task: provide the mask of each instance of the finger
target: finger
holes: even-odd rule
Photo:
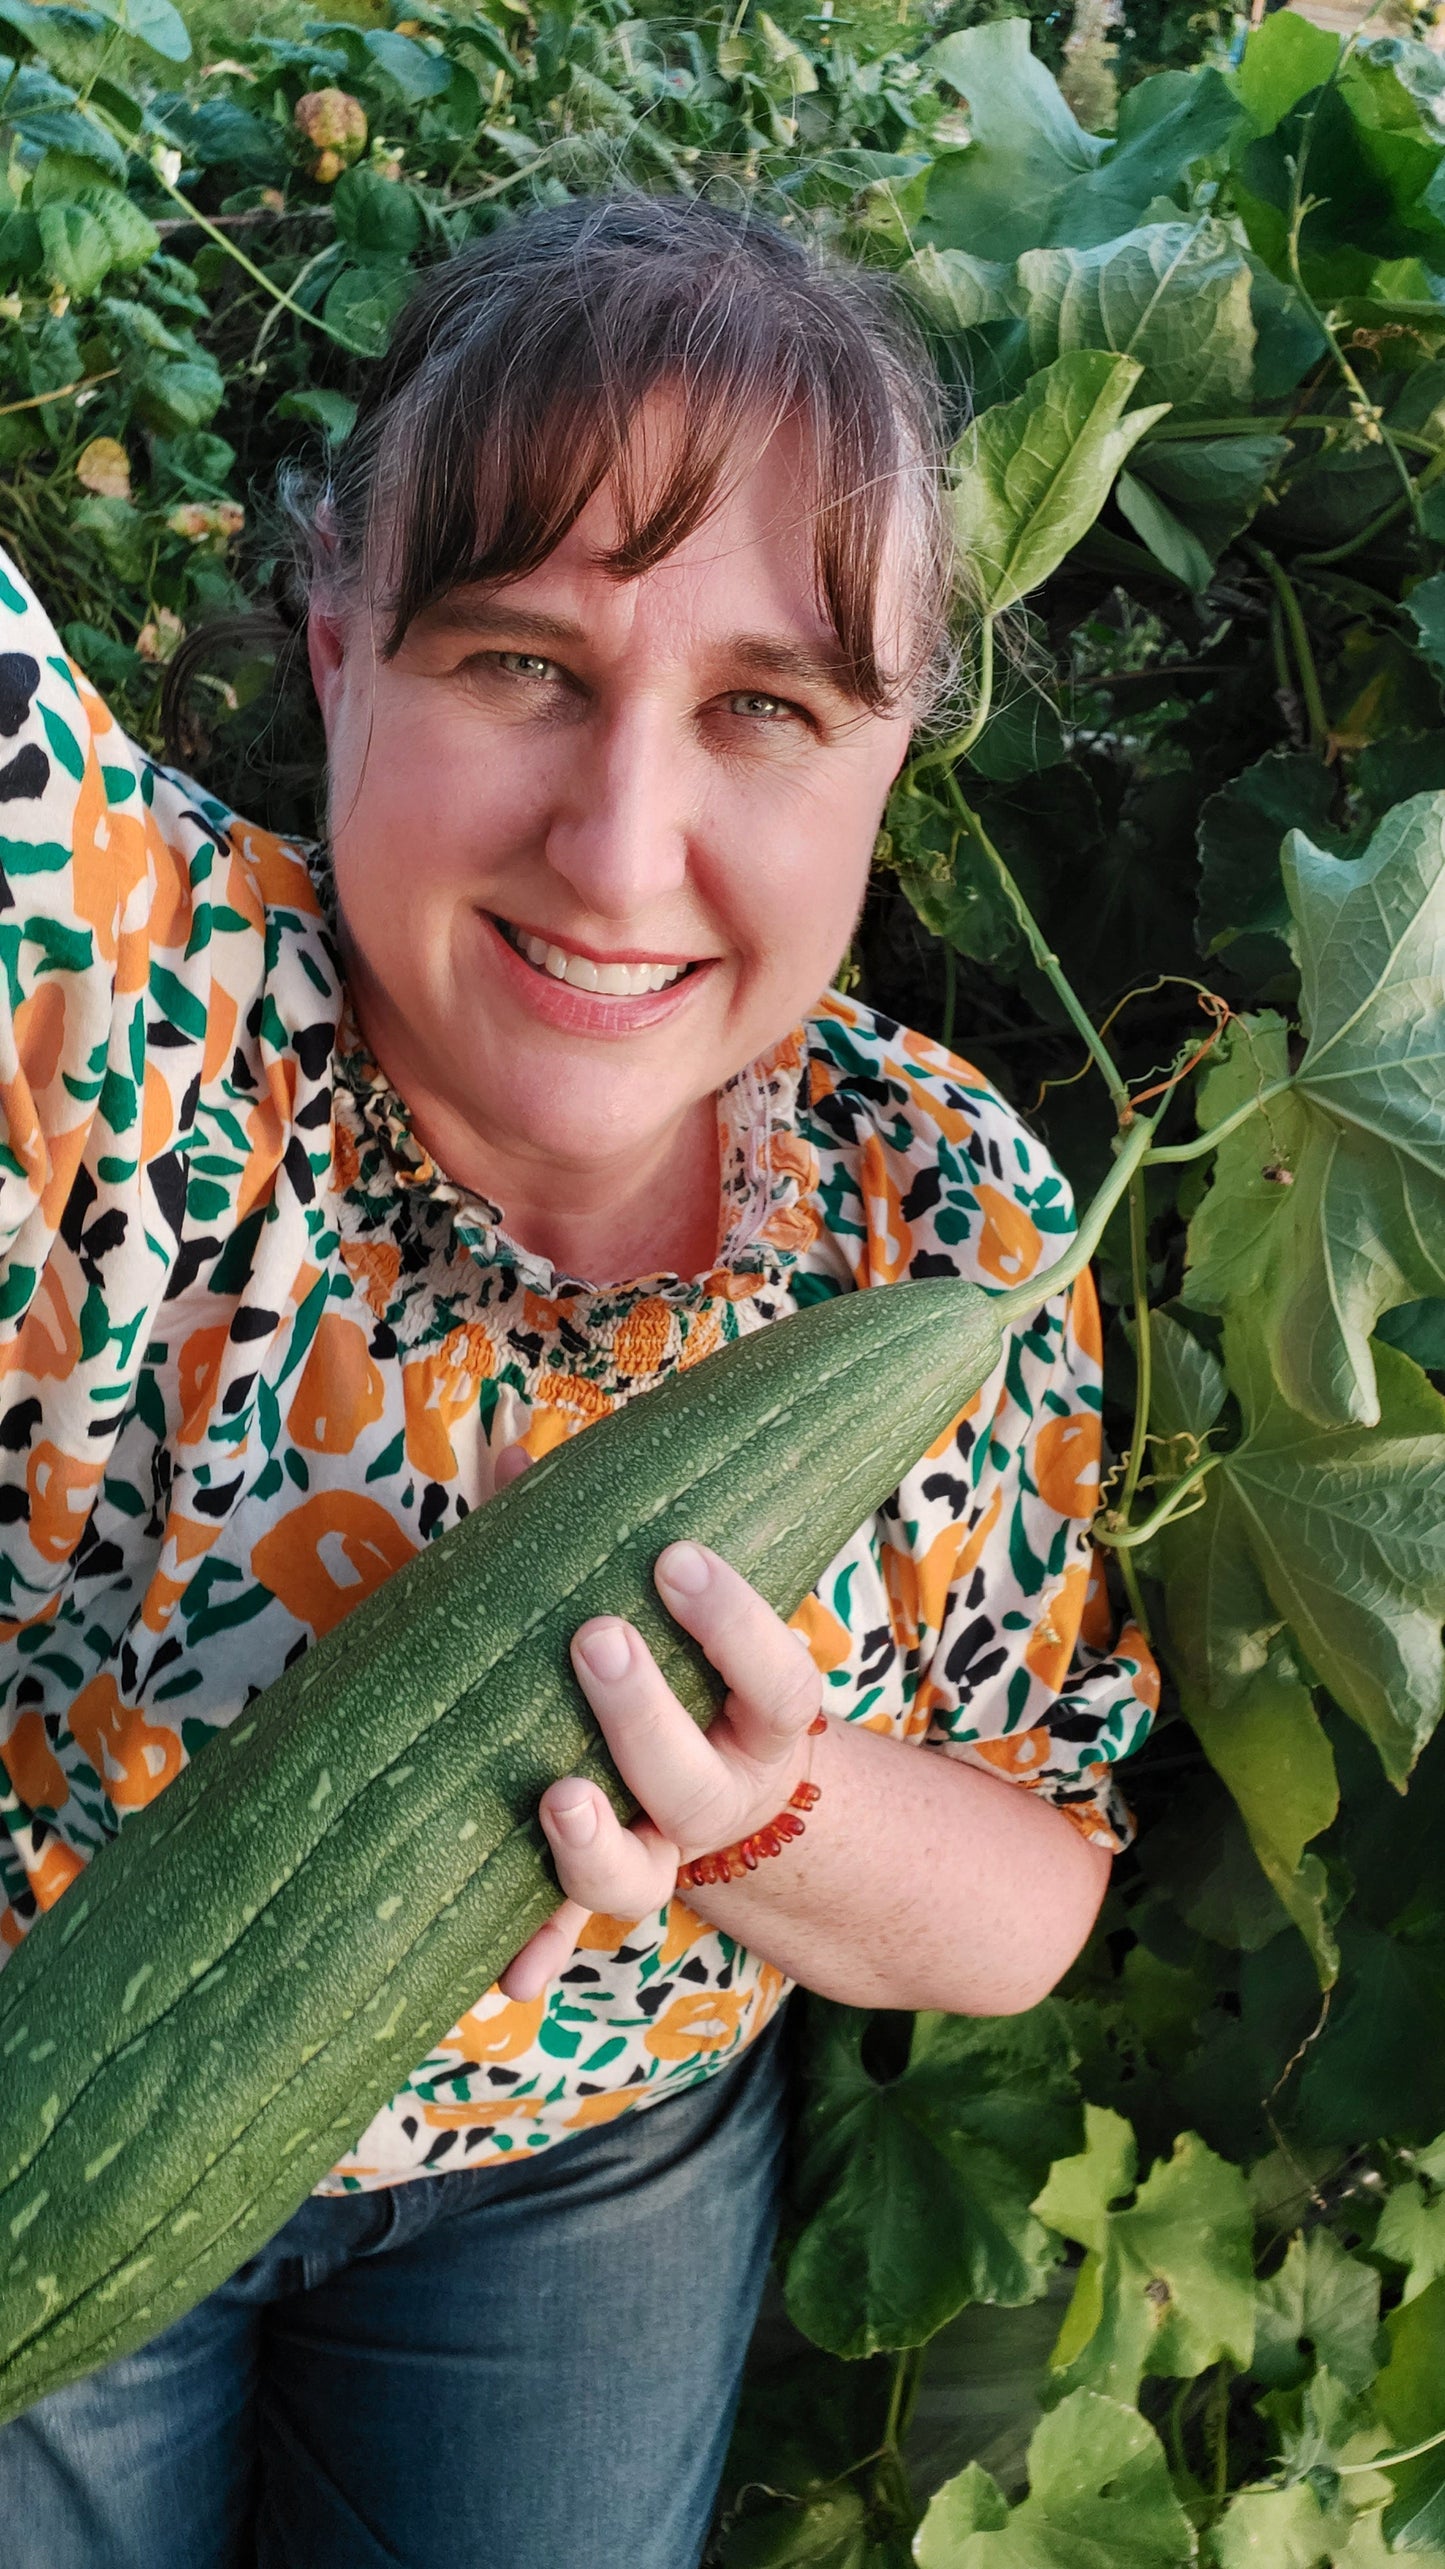
[[[538,1807],[561,1885],[569,1900],[630,1921],[664,1906],[675,1886],[678,1852],[648,1820],[624,1829],[599,1787],[575,1777],[550,1787]]]
[[[690,1853],[721,1844],[737,1833],[733,1823],[740,1805],[739,1780],[673,1694],[636,1629],[616,1617],[598,1617],[580,1627],[572,1642],[572,1662],[623,1780],[652,1823],[678,1847]]]
[[[566,1968],[576,1950],[576,1940],[590,1913],[579,1904],[571,1900],[562,1903],[547,1922],[519,1951],[506,1970],[499,1977],[498,1986],[509,1999],[530,2000],[539,1996],[544,1988]]]
[[[529,1467],[532,1459],[522,1444],[513,1444],[502,1449],[498,1456],[494,1471],[494,1491],[500,1492],[523,1474]]]
[[[667,1610],[695,1638],[729,1689],[725,1717],[742,1754],[768,1766],[783,1761],[821,1708],[821,1677],[805,1642],[730,1564],[705,1547],[685,1542],[668,1546],[655,1565],[655,1581]]]

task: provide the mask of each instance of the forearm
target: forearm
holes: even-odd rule
[[[1056,1808],[1014,1784],[940,1753],[836,1721],[816,1739],[813,1778],[823,1789],[802,1836],[743,1879],[685,1894],[693,1909],[804,1986],[848,2004],[985,2015],[1018,2012],[1036,2003],[1061,1977],[1089,1934],[1107,1883],[1111,1858],[1086,1840]]]

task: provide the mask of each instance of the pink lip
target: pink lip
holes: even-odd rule
[[[485,912],[476,912],[486,945],[505,983],[532,1015],[563,1031],[596,1035],[626,1035],[653,1027],[682,1007],[713,967],[711,960],[698,963],[693,971],[661,991],[629,997],[606,997],[585,992],[534,968],[513,947]],[[600,961],[667,961],[665,957],[626,956],[588,958]]]

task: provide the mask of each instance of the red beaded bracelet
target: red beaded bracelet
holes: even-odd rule
[[[695,1889],[739,1879],[755,1869],[761,1859],[779,1854],[783,1846],[804,1834],[805,1822],[801,1815],[813,1809],[821,1797],[821,1787],[807,1778],[797,1784],[786,1807],[771,1822],[731,1845],[681,1864],[676,1877],[678,1889]],[[825,1716],[820,1713],[809,1726],[810,1736],[827,1728]]]

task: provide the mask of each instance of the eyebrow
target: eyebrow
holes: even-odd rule
[[[853,704],[860,701],[841,644],[810,646],[765,633],[738,632],[724,637],[716,647],[716,657],[748,675],[787,678],[804,685],[821,685]],[[574,620],[508,604],[504,593],[493,597],[469,597],[452,592],[416,620],[442,631],[456,629],[485,637],[506,634],[520,640],[568,645],[587,644],[586,629]]]

